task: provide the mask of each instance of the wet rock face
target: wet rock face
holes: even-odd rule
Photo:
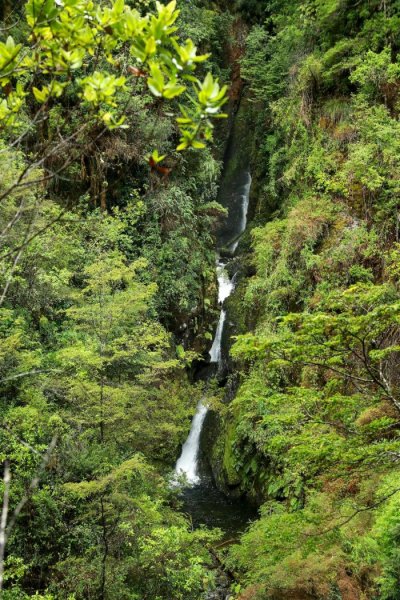
[[[207,417],[207,422],[202,439],[202,448],[208,448],[208,452],[203,454],[203,461],[207,463],[207,468],[211,471],[213,479],[218,489],[229,498],[238,499],[243,495],[240,488],[240,479],[234,468],[230,469],[225,458],[225,445],[229,443],[224,426],[218,414],[210,411]]]

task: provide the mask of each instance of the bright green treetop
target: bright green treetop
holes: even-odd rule
[[[145,78],[149,89],[154,96],[170,100],[181,97],[185,92],[190,101],[190,108],[180,108],[182,114],[177,120],[181,135],[179,149],[204,147],[203,139],[210,140],[212,128],[210,117],[220,116],[219,112],[226,99],[226,86],[221,87],[209,72],[202,82],[193,75],[197,65],[207,59],[209,55],[198,55],[196,47],[190,39],[180,40],[175,23],[179,15],[175,0],[164,6],[157,1],[155,14],[142,14],[126,5],[123,0],[104,3],[82,0],[29,0],[26,4],[26,18],[25,39],[19,44],[10,36],[0,44],[0,126],[4,129],[21,125],[21,113],[25,103],[35,100],[40,114],[45,113],[52,99],[77,95],[81,108],[110,129],[124,125],[124,113],[138,79]]]

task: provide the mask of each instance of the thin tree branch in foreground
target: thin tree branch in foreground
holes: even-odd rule
[[[324,530],[312,534],[304,533],[308,537],[315,537],[323,535],[343,526],[347,524],[357,516],[358,514],[372,510],[379,507],[381,505],[396,494],[400,492],[400,488],[397,488],[391,492],[391,493],[371,504],[360,508],[354,511],[352,514],[345,518],[340,522]]]
[[[4,578],[4,563],[5,551],[8,539],[17,519],[30,497],[32,493],[38,486],[40,481],[40,477],[44,471],[57,444],[58,436],[54,435],[43,457],[36,475],[31,481],[25,494],[15,508],[9,520],[8,519],[11,475],[10,465],[8,460],[4,460],[4,468],[3,481],[4,489],[3,500],[0,523],[0,594],[2,590]]]
[[[3,500],[0,523],[0,594],[3,586],[4,570],[4,559],[5,549],[7,537],[6,531],[8,515],[9,503],[9,497],[11,477],[11,473],[8,459],[6,460],[4,462],[4,468],[3,483],[4,487]]]

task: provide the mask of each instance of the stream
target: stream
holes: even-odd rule
[[[236,272],[229,276],[227,266],[234,257],[241,237],[246,228],[251,182],[247,155],[244,151],[242,135],[236,119],[232,129],[224,159],[224,167],[217,201],[228,210],[228,215],[217,231],[217,246],[216,269],[218,284],[218,300],[220,308],[219,318],[209,355],[209,363],[203,371],[203,376],[206,380],[216,376],[224,371],[228,352],[226,340],[229,335],[228,328],[229,318],[225,302],[234,290]],[[194,528],[203,525],[222,528],[225,539],[237,539],[239,534],[244,531],[250,520],[255,518],[255,508],[244,500],[229,498],[216,488],[208,461],[203,459],[207,456],[207,449],[203,441],[209,421],[206,396],[198,403],[188,437],[183,446],[175,468],[176,475],[185,475],[187,483],[181,490],[182,510],[190,516]]]

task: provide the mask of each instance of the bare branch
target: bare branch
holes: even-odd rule
[[[11,476],[9,461],[5,459],[4,463],[3,486],[4,484],[3,502],[0,523],[0,594],[3,586],[4,572],[4,563],[5,549],[7,537],[6,532],[7,523],[9,506],[9,499]]]
[[[397,488],[389,494],[373,503],[366,506],[360,508],[356,510],[342,521],[324,530],[312,534],[304,533],[308,537],[315,537],[323,535],[343,526],[347,524],[357,516],[358,514],[372,510],[377,508],[400,491],[400,488]]]
[[[36,476],[31,480],[30,484],[26,493],[22,498],[14,510],[6,528],[5,533],[5,544],[14,526],[17,519],[25,505],[28,501],[32,492],[36,489],[40,481],[40,477],[44,471],[50,459],[51,455],[55,448],[58,440],[58,436],[54,435],[44,455]]]
[[[62,371],[58,369],[36,369],[34,370],[27,371],[20,373],[4,378],[0,380],[0,384],[4,383],[5,382],[15,380],[24,377],[32,375],[48,373],[59,373]]]

